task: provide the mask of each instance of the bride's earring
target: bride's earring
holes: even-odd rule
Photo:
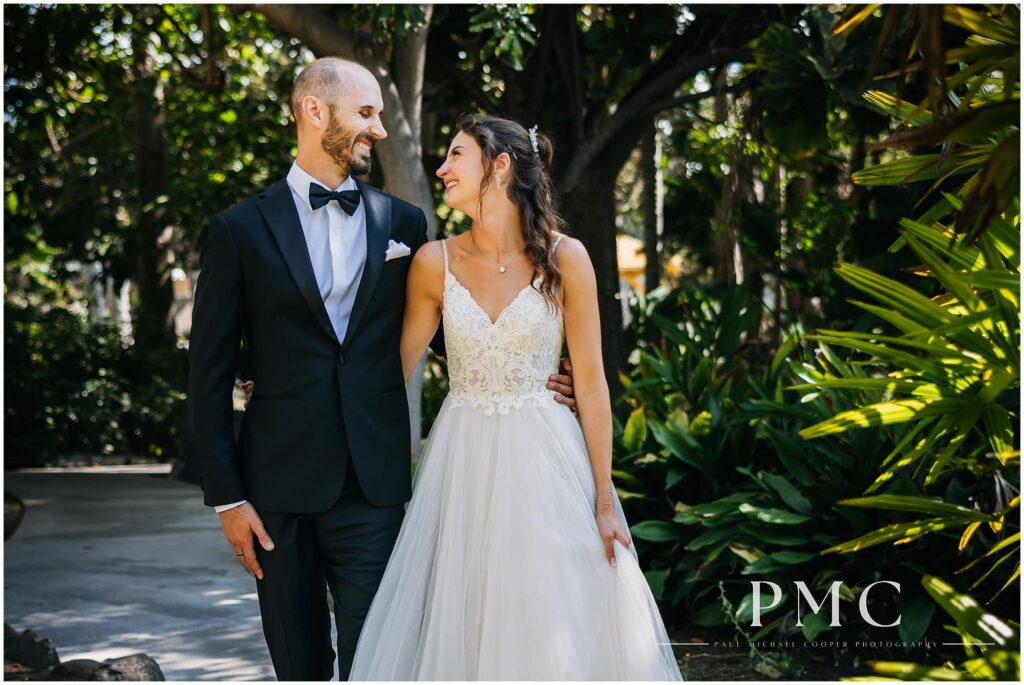
[[[500,174],[496,173],[495,175],[495,179],[496,185],[500,190],[501,187],[501,179]]]

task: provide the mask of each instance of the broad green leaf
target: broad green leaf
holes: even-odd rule
[[[940,666],[932,666],[902,662],[878,661],[871,661],[870,664],[877,674],[887,677],[892,680],[921,681],[962,681],[975,680],[966,671]],[[850,678],[846,680],[853,680],[874,681],[878,680],[877,675],[860,678]]]
[[[871,295],[887,306],[895,309],[905,316],[924,326],[940,325],[949,322],[954,318],[948,312],[923,295],[903,284],[875,273],[868,269],[841,261],[836,270],[837,275],[859,289]]]
[[[676,541],[681,538],[681,531],[677,526],[670,522],[654,520],[649,520],[635,524],[630,527],[631,534],[635,537],[644,540],[652,542],[661,542]]]
[[[898,627],[898,631],[901,639],[908,642],[916,642],[924,636],[935,612],[936,605],[927,595],[919,594],[913,594],[908,597],[900,595],[900,623]]]
[[[653,419],[649,419],[648,425],[658,443],[669,450],[669,452],[679,459],[707,475],[707,467],[702,460],[703,452],[699,443],[687,433],[668,427]]]
[[[929,593],[956,622],[960,627],[977,640],[984,642],[992,642],[1002,648],[1019,647],[1019,634],[1002,620],[984,610],[972,597],[958,592],[946,582],[934,576],[926,575],[922,580],[922,584]]]
[[[764,472],[760,475],[764,481],[780,498],[786,505],[798,513],[806,515],[814,515],[815,509],[811,502],[793,485],[783,477],[772,473]]]
[[[855,172],[851,177],[857,185],[894,185],[910,183],[916,181],[933,180],[939,177],[941,170],[953,175],[972,172],[982,167],[988,155],[978,149],[967,152],[955,153],[949,156],[942,165],[941,169],[936,166],[942,158],[937,154],[926,154],[910,156],[887,162]]]
[[[948,413],[959,412],[966,402],[962,400],[917,398],[882,402],[855,409],[842,412],[831,418],[800,430],[799,435],[805,439],[814,439],[850,430],[923,419]]]
[[[805,638],[809,641],[813,641],[822,633],[831,629],[830,620],[830,616],[825,615],[822,611],[818,613],[812,613],[804,614],[801,618],[802,625],[801,630]]]
[[[961,5],[944,5],[943,10],[943,19],[948,22],[961,27],[990,40],[1010,45],[1020,45],[1020,33],[1015,33],[1007,28],[1004,24],[992,18]]]
[[[801,384],[789,386],[785,389],[794,390],[808,390],[825,387],[875,391],[884,393],[903,392],[925,397],[936,398],[941,397],[943,389],[934,384],[911,380],[884,378],[838,378],[836,379],[825,379],[812,384]]]
[[[897,98],[886,91],[869,90],[864,92],[863,97],[871,107],[883,115],[888,115],[903,122],[918,109],[915,105]],[[932,122],[933,116],[930,111],[924,110],[918,112],[909,123],[910,126],[918,127]]]
[[[994,454],[1002,464],[1007,465],[1014,451],[1014,427],[1008,411],[1002,406],[998,404],[991,404],[983,411],[983,419],[987,435]]]
[[[985,263],[980,251],[974,247],[959,245],[951,246],[950,243],[957,238],[951,229],[939,229],[919,223],[910,219],[905,218],[900,220],[900,244],[907,244],[906,233],[911,235],[942,255],[950,261],[951,265],[960,270],[972,271],[983,268]]]
[[[884,494],[874,496],[839,500],[837,504],[848,506],[906,511],[963,517],[981,522],[995,520],[995,516],[961,506],[947,503],[940,500],[922,497]]]
[[[884,527],[850,541],[839,544],[822,551],[821,554],[855,552],[876,545],[897,540],[911,540],[933,532],[940,531],[968,523],[970,519],[951,517],[947,517],[892,524]]]
[[[728,526],[723,526],[712,528],[699,535],[686,545],[686,549],[691,550],[697,550],[707,546],[731,539],[736,538],[736,531]]]
[[[878,4],[867,4],[861,8],[851,17],[845,21],[839,26],[832,31],[832,35],[838,35],[857,25],[861,24],[874,15],[875,11],[882,5]]]
[[[1001,297],[1005,299],[1012,310],[1003,314],[1004,323],[1014,322],[1019,328],[1019,312],[1015,318],[1011,312],[1019,310],[1020,290],[1020,273],[1006,271],[982,270],[966,273],[966,278],[971,285],[976,288],[994,291]]]
[[[931,250],[904,228],[901,233],[913,251],[927,264],[932,274],[946,289],[951,294],[959,300],[959,302],[973,311],[983,308],[981,301],[970,285]]]
[[[782,524],[796,524],[805,522],[810,520],[810,517],[783,510],[771,508],[758,507],[747,503],[739,504],[739,510],[749,517],[765,523]]]
[[[665,583],[672,569],[665,569],[663,570],[649,570],[644,572],[644,576],[647,581],[648,585],[655,600],[661,601]]]
[[[854,305],[872,313],[901,331],[907,333],[927,332],[929,329],[914,321],[891,309],[881,307],[858,300],[851,299],[849,302]]]
[[[631,452],[635,452],[641,449],[647,437],[647,425],[644,408],[640,407],[631,412],[623,431],[623,442],[627,450]]]

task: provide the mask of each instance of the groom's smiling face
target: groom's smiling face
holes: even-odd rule
[[[369,72],[359,69],[346,69],[342,76],[346,85],[333,101],[327,101],[328,119],[320,140],[321,149],[335,162],[345,175],[360,175],[369,173],[371,166],[371,151],[376,141],[384,139],[387,135],[380,118],[383,105],[379,85]]]

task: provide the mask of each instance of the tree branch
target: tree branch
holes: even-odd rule
[[[157,6],[161,13],[170,23],[180,36],[184,42],[188,44],[191,49],[193,55],[202,63],[203,57],[199,51],[198,47],[192,40],[188,33],[183,29],[169,12],[161,5]]]
[[[208,87],[206,81],[196,76],[192,71],[182,60],[170,44],[166,41],[157,24],[151,19],[136,12],[130,11],[134,20],[138,22],[149,31],[154,34],[167,54],[169,54],[174,61],[178,66],[184,79],[197,88],[204,89]]]
[[[335,56],[359,62],[361,49],[369,45],[369,37],[349,31],[341,27],[325,13],[311,5],[253,4],[232,6],[232,9],[250,9],[260,12],[281,29],[299,39],[313,52],[319,56]]]
[[[702,92],[689,94],[652,103],[643,111],[647,115],[654,115],[662,111],[708,98],[717,96],[723,93],[731,93],[747,90],[755,80],[752,76],[748,76],[737,82],[721,88],[711,88]]]
[[[650,106],[673,91],[689,76],[697,72],[722,64],[751,59],[751,51],[747,49],[722,48],[712,48],[700,54],[684,56],[658,76],[649,80],[645,85],[639,88],[623,101],[615,112],[591,138],[581,145],[561,180],[560,191],[563,195],[573,190],[607,144],[626,129],[649,115]]]

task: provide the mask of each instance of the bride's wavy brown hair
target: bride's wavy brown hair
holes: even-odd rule
[[[554,208],[554,196],[549,172],[553,157],[553,145],[546,135],[537,131],[538,153],[534,152],[528,131],[517,122],[490,115],[464,114],[456,121],[456,131],[472,136],[481,148],[484,172],[480,188],[480,202],[491,186],[494,161],[503,152],[509,154],[512,174],[502,182],[502,189],[519,210],[521,217],[524,252],[542,281],[538,290],[553,307],[559,308],[561,304],[557,295],[561,286],[561,276],[551,249],[554,231],[566,232],[566,223]]]

